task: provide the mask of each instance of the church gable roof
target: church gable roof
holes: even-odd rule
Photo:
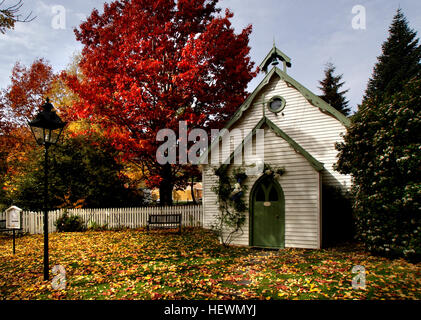
[[[339,121],[347,128],[350,124],[350,120],[340,112],[326,102],[297,81],[287,74],[275,66],[265,77],[262,81],[237,110],[231,119],[224,128],[228,129],[241,118],[243,114],[252,104],[255,98],[264,88],[270,81],[274,76],[278,76],[282,80],[286,82],[292,86],[303,95],[308,102],[312,105],[318,108],[323,112],[328,114],[335,118]]]
[[[303,156],[310,164],[316,171],[321,171],[324,169],[324,165],[316,159],[308,152],[293,139],[289,136],[267,117],[263,116],[261,119],[253,129],[244,139],[230,155],[228,159],[223,163],[226,165],[230,165],[235,156],[243,150],[245,145],[246,144],[251,141],[252,137],[255,135],[257,130],[262,128],[266,125],[278,136],[285,140],[295,151]]]
[[[260,66],[261,68],[265,70],[266,74],[264,78],[237,110],[225,126],[224,128],[228,130],[241,119],[245,111],[246,111],[252,106],[255,99],[266,87],[274,77],[277,77],[296,89],[312,106],[317,107],[320,111],[333,117],[346,127],[350,126],[350,120],[340,112],[326,102],[290,76],[286,72],[281,70],[275,66],[268,72],[267,71],[269,66],[274,60],[279,59],[284,62],[284,70],[286,66],[290,66],[290,58],[274,46],[265,58]],[[212,143],[204,155],[202,155],[200,162],[207,158],[207,154],[213,147],[215,143],[219,143],[221,137],[217,137]],[[281,136],[286,137],[285,133],[267,118],[267,120],[276,127],[276,132],[282,132]]]

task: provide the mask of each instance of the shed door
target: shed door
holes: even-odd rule
[[[251,198],[252,202],[251,245],[261,247],[284,248],[285,228],[285,215],[284,206],[285,208],[283,191],[278,183],[270,177],[263,177],[262,179],[258,180],[253,188]]]

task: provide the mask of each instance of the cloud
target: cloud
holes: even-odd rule
[[[292,68],[287,71],[296,79],[315,93],[319,94],[318,83],[323,77],[324,64],[330,60],[337,66],[337,72],[342,74],[345,82],[344,89],[350,89],[347,96],[354,111],[361,101],[377,57],[381,54],[381,45],[387,37],[388,28],[399,5],[407,16],[411,26],[417,30],[421,29],[421,2],[406,0],[391,0],[386,2],[378,0],[355,2],[344,0],[326,0],[322,1],[286,0],[282,1],[272,0],[255,1],[251,0],[222,0],[221,4],[232,9],[235,13],[234,22],[235,27],[243,27],[249,23],[253,23],[253,33],[250,38],[251,52],[252,59],[259,64],[271,47],[274,36],[278,48],[285,52],[292,60]],[[367,30],[353,30],[352,25],[353,16],[352,11],[353,6],[360,3],[366,7],[367,19]],[[253,90],[262,79],[262,75],[250,82],[249,91]]]
[[[318,94],[318,81],[322,79],[324,64],[330,60],[337,66],[337,71],[344,74],[345,87],[351,89],[347,96],[351,100],[350,105],[355,107],[360,102],[377,57],[381,52],[381,44],[386,39],[389,26],[398,6],[402,7],[409,20],[411,27],[417,30],[421,30],[421,2],[410,0],[392,0],[386,1],[378,0],[364,1],[334,0],[313,1],[309,0],[221,0],[218,5],[223,8],[229,7],[234,13],[233,25],[237,33],[249,24],[253,24],[253,32],[250,37],[251,57],[258,65],[271,48],[274,37],[278,47],[292,58],[292,68],[288,70],[291,75],[308,88]],[[14,64],[18,60],[27,65],[40,56],[50,61],[56,72],[65,68],[74,52],[81,49],[81,44],[76,41],[73,31],[92,11],[94,7],[102,9],[105,0],[37,0],[25,1],[24,12],[33,11],[37,18],[30,23],[20,23],[5,35],[0,35],[0,89],[8,85],[10,72]],[[358,31],[352,29],[352,6],[361,3],[367,8],[367,29]],[[54,15],[52,8],[57,5],[65,6],[66,14],[66,29],[55,30],[50,26]],[[253,90],[263,78],[261,74],[249,83],[249,91]]]
[[[51,62],[56,72],[64,68],[68,63],[71,56],[76,50],[80,50],[81,46],[75,39],[73,28],[68,27],[70,22],[77,23],[80,21],[81,13],[76,14],[72,14],[73,10],[69,7],[64,7],[66,16],[66,21],[65,29],[60,29],[54,28],[53,20],[56,14],[52,9],[58,5],[52,2],[47,4],[45,1],[38,0],[31,3],[32,7],[25,9],[33,12],[36,17],[34,21],[27,23],[17,23],[14,30],[10,30],[4,35],[0,35],[0,88],[5,88],[9,83],[9,79],[12,67],[18,61],[26,65],[30,65],[35,59],[42,57]]]

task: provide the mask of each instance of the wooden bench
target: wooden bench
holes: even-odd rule
[[[147,224],[147,228],[148,232],[150,230],[150,226],[154,225],[158,225],[166,227],[177,225],[178,225],[178,233],[182,234],[181,233],[181,223],[182,215],[180,214],[157,214],[155,215],[149,215],[148,217]]]

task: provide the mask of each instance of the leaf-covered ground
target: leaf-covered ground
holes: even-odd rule
[[[67,286],[65,290],[53,290],[50,282],[43,281],[43,235],[28,235],[17,238],[16,255],[12,254],[12,238],[0,234],[0,299],[421,299],[421,265],[408,263],[404,260],[390,260],[369,255],[356,246],[325,250],[288,249],[276,251],[266,251],[239,247],[223,248],[210,232],[197,229],[187,229],[180,235],[171,232],[135,230],[71,233],[54,233],[50,235],[50,267],[61,264],[66,270]],[[356,265],[364,266],[366,270],[366,289],[353,290],[351,282],[354,276],[351,268]]]

